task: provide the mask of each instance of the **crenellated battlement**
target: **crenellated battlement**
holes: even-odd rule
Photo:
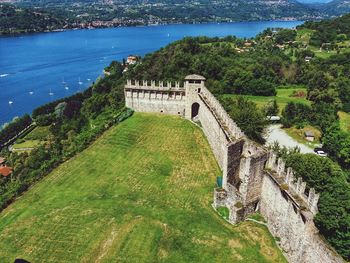
[[[151,80],[152,81],[145,80],[141,81],[137,80],[127,80],[127,84],[125,85],[125,89],[146,90],[168,91],[172,90],[179,90],[184,91],[184,85],[179,82],[171,82],[167,81],[167,82]]]
[[[269,170],[280,185],[282,189],[286,191],[290,195],[294,201],[298,203],[301,209],[307,209],[311,211],[314,215],[319,211],[317,206],[319,198],[319,194],[316,193],[314,188],[310,188],[307,194],[305,193],[306,187],[306,182],[303,182],[302,177],[295,178],[294,174],[293,169],[289,167],[286,170],[286,164],[282,158],[277,158],[276,153],[270,151],[268,160],[265,167]]]
[[[228,136],[231,141],[238,139],[245,136],[244,134],[238,126],[232,119],[220,103],[215,97],[207,88],[203,87],[200,92],[199,95],[206,103],[221,124]]]

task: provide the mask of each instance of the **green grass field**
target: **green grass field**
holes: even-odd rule
[[[41,141],[39,140],[27,140],[23,142],[18,142],[13,145],[13,148],[14,150],[28,148],[33,148],[39,145],[40,145]]]
[[[50,134],[49,126],[39,127],[40,126],[36,127],[30,132],[25,136],[17,141],[13,146],[13,150],[16,151],[21,151],[21,149],[29,149],[29,150],[38,146],[44,142]]]
[[[312,33],[313,35],[314,30],[308,29],[301,29],[297,30],[297,32],[296,41],[300,42],[304,44],[308,44],[310,40]]]
[[[340,111],[339,113],[338,111],[338,115],[340,120],[340,126],[343,131],[350,132],[350,114],[345,112]]]
[[[306,95],[307,91],[306,88],[302,87],[293,87],[291,88],[278,88],[277,91],[277,95],[275,96],[261,96],[243,95],[241,96],[245,97],[250,100],[257,104],[258,107],[262,109],[263,108],[271,101],[275,99],[276,99],[278,105],[280,110],[284,109],[288,102],[302,103],[306,104],[310,104],[310,100],[309,102],[305,97],[296,97],[290,96],[295,92],[304,92]],[[226,97],[235,97],[238,95],[227,94],[223,96]]]
[[[0,214],[0,262],[12,262],[17,256],[36,263],[41,262],[286,262],[274,240],[265,227],[251,222],[245,222],[236,226],[230,225],[212,209],[211,204],[216,177],[220,172],[206,140],[200,129],[188,121],[175,117],[135,113],[133,117],[110,129],[85,151],[62,165],[33,187]]]
[[[47,136],[51,134],[50,131],[50,126],[38,126],[34,128],[33,131],[32,131],[23,138],[26,140],[39,140],[43,141],[47,139]]]
[[[321,131],[314,127],[309,125],[306,126],[302,128],[298,128],[294,126],[289,128],[284,128],[284,131],[291,137],[298,142],[313,148],[318,146],[321,142],[321,135],[322,135]],[[308,131],[309,131],[313,133],[315,137],[315,140],[312,142],[308,141],[305,137],[305,132]]]

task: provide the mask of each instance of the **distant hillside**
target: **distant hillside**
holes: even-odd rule
[[[23,33],[30,32],[34,32],[51,31],[56,29],[63,28],[67,25],[68,21],[66,17],[55,14],[46,10],[39,9],[19,8],[12,5],[0,4],[0,34]]]
[[[301,20],[308,21],[337,16],[350,11],[350,0],[337,0],[327,3],[309,4],[300,2],[296,0],[223,0],[219,1],[199,0],[129,0],[81,0],[77,1],[69,0],[12,0],[15,5],[23,9],[19,11],[14,7],[4,11],[12,15],[1,15],[1,21],[0,33],[29,32],[47,31],[64,28],[88,28],[156,24],[222,22],[243,21],[278,20]],[[2,2],[11,0],[1,0]]]
[[[329,15],[338,16],[342,14],[350,12],[350,0],[335,0],[333,1],[328,3],[321,7],[321,11]]]
[[[350,31],[350,13],[341,17],[331,20],[326,20],[318,22],[307,22],[303,25],[298,28],[305,28],[310,29],[315,31],[311,34],[310,43],[315,46],[320,47],[326,43],[344,42],[344,44],[348,46],[350,45],[349,41]]]

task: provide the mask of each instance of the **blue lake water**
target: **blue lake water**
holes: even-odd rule
[[[88,87],[102,72],[103,70],[112,60],[121,60],[131,54],[144,55],[162,47],[169,43],[187,36],[198,36],[221,37],[229,35],[234,35],[240,37],[253,37],[269,27],[291,28],[303,23],[299,21],[269,21],[265,22],[245,22],[212,24],[167,25],[143,27],[126,27],[90,30],[80,30],[61,32],[32,34],[8,37],[0,37],[0,125],[26,113],[31,113],[33,109],[40,105],[78,92]],[[64,86],[63,82],[67,82],[68,90]]]

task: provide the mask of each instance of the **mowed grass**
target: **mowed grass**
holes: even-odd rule
[[[22,149],[31,149],[36,147],[42,144],[47,138],[51,133],[49,129],[50,129],[50,126],[48,126],[38,127],[40,126],[36,127],[29,133],[21,139],[17,140],[17,141],[13,146],[13,150],[18,151]]]
[[[26,140],[26,141],[19,143],[17,143],[13,145],[13,149],[20,149],[29,148],[33,148],[40,145],[41,143],[41,141],[39,140]]]
[[[23,138],[26,140],[41,140],[43,141],[47,139],[47,135],[48,137],[51,133],[50,130],[50,126],[38,126],[34,128],[33,131],[32,131]]]
[[[244,95],[240,95],[242,96],[257,104],[258,107],[262,109],[269,103],[274,100],[276,100],[279,107],[280,112],[282,111],[289,102],[308,104],[309,106],[310,102],[304,97],[296,97],[292,96],[294,92],[303,92],[307,95],[307,91],[306,88],[302,87],[298,88],[280,88],[276,89],[277,91],[277,95],[275,96],[260,96]],[[237,95],[227,94],[224,95],[224,97],[237,97]]]
[[[212,153],[200,129],[188,121],[175,117],[137,113],[132,117],[110,129],[89,148],[74,158],[66,162],[33,187],[0,214],[0,262],[12,262],[16,258],[23,258],[33,262],[280,262],[286,262],[272,237],[265,227],[251,222],[245,222],[237,226],[230,225],[212,209],[211,204],[216,177],[220,172]]]

